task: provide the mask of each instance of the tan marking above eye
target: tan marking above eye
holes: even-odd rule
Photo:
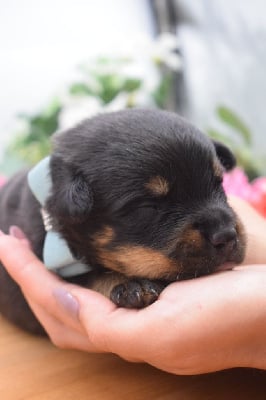
[[[169,191],[169,182],[164,178],[160,176],[154,176],[156,177],[152,177],[149,182],[145,184],[145,187],[153,193],[154,195],[161,196],[167,195]]]
[[[108,245],[113,239],[115,235],[113,229],[109,226],[105,226],[101,231],[94,235],[93,240],[95,244],[96,247],[103,247]]]

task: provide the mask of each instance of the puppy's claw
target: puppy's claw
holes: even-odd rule
[[[147,280],[130,280],[123,284],[119,284],[112,289],[110,297],[113,302],[119,307],[132,308],[142,308],[147,306],[151,304],[156,301],[159,295],[163,289],[165,285],[160,283]]]

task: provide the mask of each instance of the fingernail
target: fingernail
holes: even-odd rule
[[[0,236],[4,236],[5,235],[3,231],[1,229],[0,231]]]
[[[15,226],[10,226],[9,230],[9,234],[14,237],[21,240],[22,239],[27,239],[26,235],[24,233],[19,227],[14,225]]]
[[[79,304],[77,300],[71,293],[64,289],[60,288],[57,288],[53,290],[53,295],[57,303],[70,315],[76,319],[78,319],[79,313]]]

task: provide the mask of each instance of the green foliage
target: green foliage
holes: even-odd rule
[[[134,66],[135,60],[127,58],[108,58],[102,57],[80,67],[81,77],[67,88],[64,96],[53,100],[48,107],[33,115],[20,114],[19,118],[25,122],[25,128],[17,133],[7,149],[4,166],[13,170],[14,161],[18,159],[18,165],[25,164],[34,164],[47,155],[51,149],[51,136],[60,128],[60,115],[68,109],[69,104],[65,101],[66,96],[69,100],[81,99],[89,100],[94,99],[95,103],[100,105],[98,112],[112,109],[112,105],[119,99],[119,104],[121,108],[141,106],[151,106],[162,108],[166,108],[168,98],[173,86],[173,69],[167,66],[166,60],[154,58],[150,61],[157,72],[157,77],[152,88],[147,89],[145,76],[141,77],[128,72],[128,67]],[[252,177],[258,176],[262,170],[262,160],[258,160],[254,155],[252,149],[252,133],[242,118],[229,108],[222,105],[217,108],[216,113],[220,127],[216,129],[210,128],[207,132],[210,137],[228,145],[236,155],[239,165]],[[142,97],[147,103],[138,103]]]
[[[41,112],[32,116],[24,114],[20,114],[19,118],[25,121],[27,129],[17,133],[15,140],[11,142],[8,148],[8,152],[12,155],[13,154],[17,155],[20,160],[27,160],[29,164],[34,164],[49,153],[51,148],[50,136],[58,129],[58,117],[61,110],[61,106],[58,100],[55,99],[48,107]]]
[[[93,64],[89,66],[83,66],[82,70],[85,75],[85,82],[74,83],[70,88],[70,94],[75,95],[88,95],[99,98],[105,106],[106,105],[113,101],[118,94],[122,92],[130,93],[139,90],[143,83],[141,79],[128,77],[121,73],[123,68],[132,62],[131,60],[120,58],[114,58],[110,59],[101,57],[95,60]],[[86,75],[90,78],[86,83]]]
[[[231,110],[224,106],[221,106],[217,108],[217,113],[221,120],[222,121],[237,132],[239,133],[246,145],[251,145],[252,139],[251,133],[249,129],[242,119],[238,116]]]
[[[81,82],[77,82],[77,83],[72,84],[69,89],[69,93],[74,96],[76,95],[81,96],[85,96],[90,95],[94,96],[95,94],[85,83]]]
[[[164,109],[169,93],[170,93],[173,82],[173,75],[170,73],[166,73],[162,78],[160,83],[156,89],[153,93],[154,100],[159,109],[160,108]]]
[[[125,94],[125,99],[124,108],[134,107],[139,105],[137,100],[138,94],[145,90],[145,80],[137,76],[135,77],[127,74],[125,68],[134,62],[134,60],[119,58],[98,58],[88,65],[84,65],[79,69],[83,77],[79,81],[72,83],[66,91],[69,98],[94,98],[98,100],[102,111],[107,107],[121,94]],[[34,164],[49,153],[51,148],[51,135],[60,128],[59,119],[61,111],[65,109],[64,99],[55,98],[48,107],[33,115],[20,114],[19,118],[25,122],[26,128],[21,132],[16,132],[15,138],[10,144],[7,150],[8,155],[14,157],[29,164]],[[154,90],[150,90],[147,95],[150,99],[150,103],[163,108],[170,90],[171,90],[171,72],[159,75],[158,81]]]

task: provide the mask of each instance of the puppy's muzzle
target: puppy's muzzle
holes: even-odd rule
[[[193,216],[193,220],[185,229],[181,237],[178,241],[176,249],[176,258],[182,267],[180,272],[186,277],[204,275],[215,271],[220,266],[225,263],[239,264],[243,261],[245,245],[245,239],[242,233],[243,231],[242,225],[234,213],[229,207],[228,208],[211,207],[213,208],[206,208]]]
[[[237,243],[238,236],[237,231],[237,222],[235,219],[233,214],[230,209],[214,208],[210,208],[203,212],[198,216],[196,218],[192,226],[199,231],[201,235],[205,240],[208,247],[216,252],[229,256],[229,254],[235,250]]]

